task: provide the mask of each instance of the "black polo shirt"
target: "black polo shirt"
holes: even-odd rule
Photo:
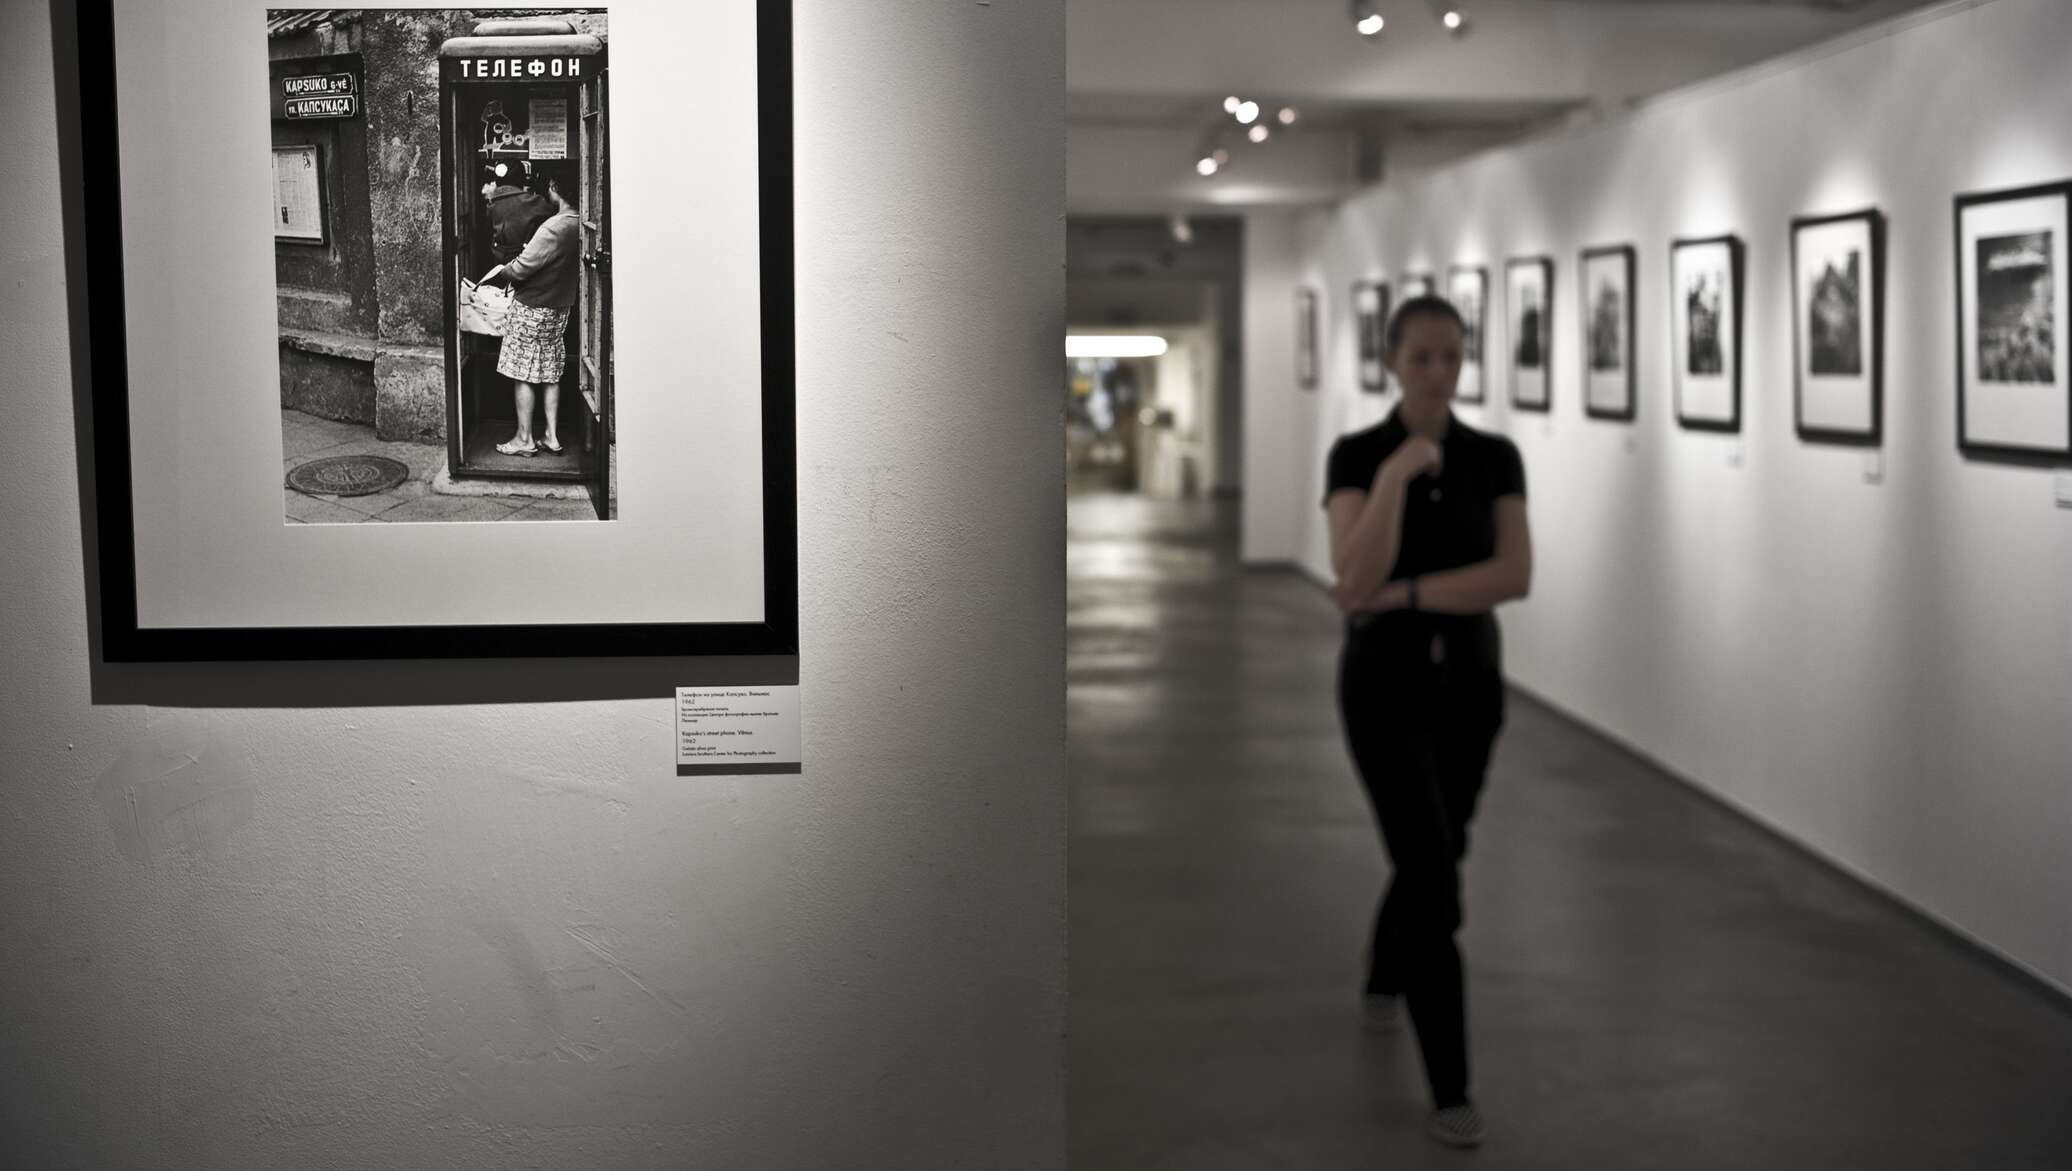
[[[1471,428],[1452,415],[1442,443],[1442,466],[1438,476],[1419,476],[1407,485],[1398,556],[1388,581],[1481,563],[1495,555],[1494,503],[1501,495],[1525,495],[1524,467],[1517,450],[1508,437]],[[1379,467],[1409,436],[1396,409],[1381,424],[1341,437],[1333,446],[1327,460],[1326,502],[1332,493],[1345,487],[1368,493]]]

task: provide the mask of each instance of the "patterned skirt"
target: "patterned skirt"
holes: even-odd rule
[[[562,378],[566,359],[565,331],[570,315],[570,308],[550,308],[529,306],[515,301],[511,305],[496,369],[498,373],[517,381],[538,384],[558,382]]]

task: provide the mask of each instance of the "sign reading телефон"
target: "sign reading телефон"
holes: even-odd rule
[[[795,771],[802,762],[798,686],[742,685],[737,687],[677,688],[677,761],[679,766],[702,766],[700,771],[723,772],[736,767],[760,772]]]

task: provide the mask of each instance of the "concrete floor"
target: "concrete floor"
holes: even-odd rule
[[[1379,841],[1343,748],[1331,697],[1339,624],[1323,593],[1295,574],[1237,568],[1233,507],[1075,496],[1069,510],[1068,696],[1071,805],[1069,1119],[1073,1171],[1462,1167],[1944,1171],[2064,1171],[2072,1166],[2072,1008],[1557,713],[1514,692],[1466,864],[1466,955],[1476,1097],[1490,1128],[1483,1149],[1457,1153],[1424,1138],[1425,1095],[1412,1035],[1364,1032],[1356,1004],[1370,914],[1385,877]]]

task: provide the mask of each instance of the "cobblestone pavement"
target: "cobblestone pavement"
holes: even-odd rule
[[[527,521],[594,520],[597,514],[589,500],[579,499],[441,495],[432,491],[431,482],[447,461],[445,446],[378,440],[370,426],[329,420],[291,410],[283,410],[283,483],[285,519],[292,524],[386,523],[523,520]],[[410,476],[391,490],[362,496],[309,495],[286,485],[286,473],[313,458],[372,453],[399,460],[410,468]]]

